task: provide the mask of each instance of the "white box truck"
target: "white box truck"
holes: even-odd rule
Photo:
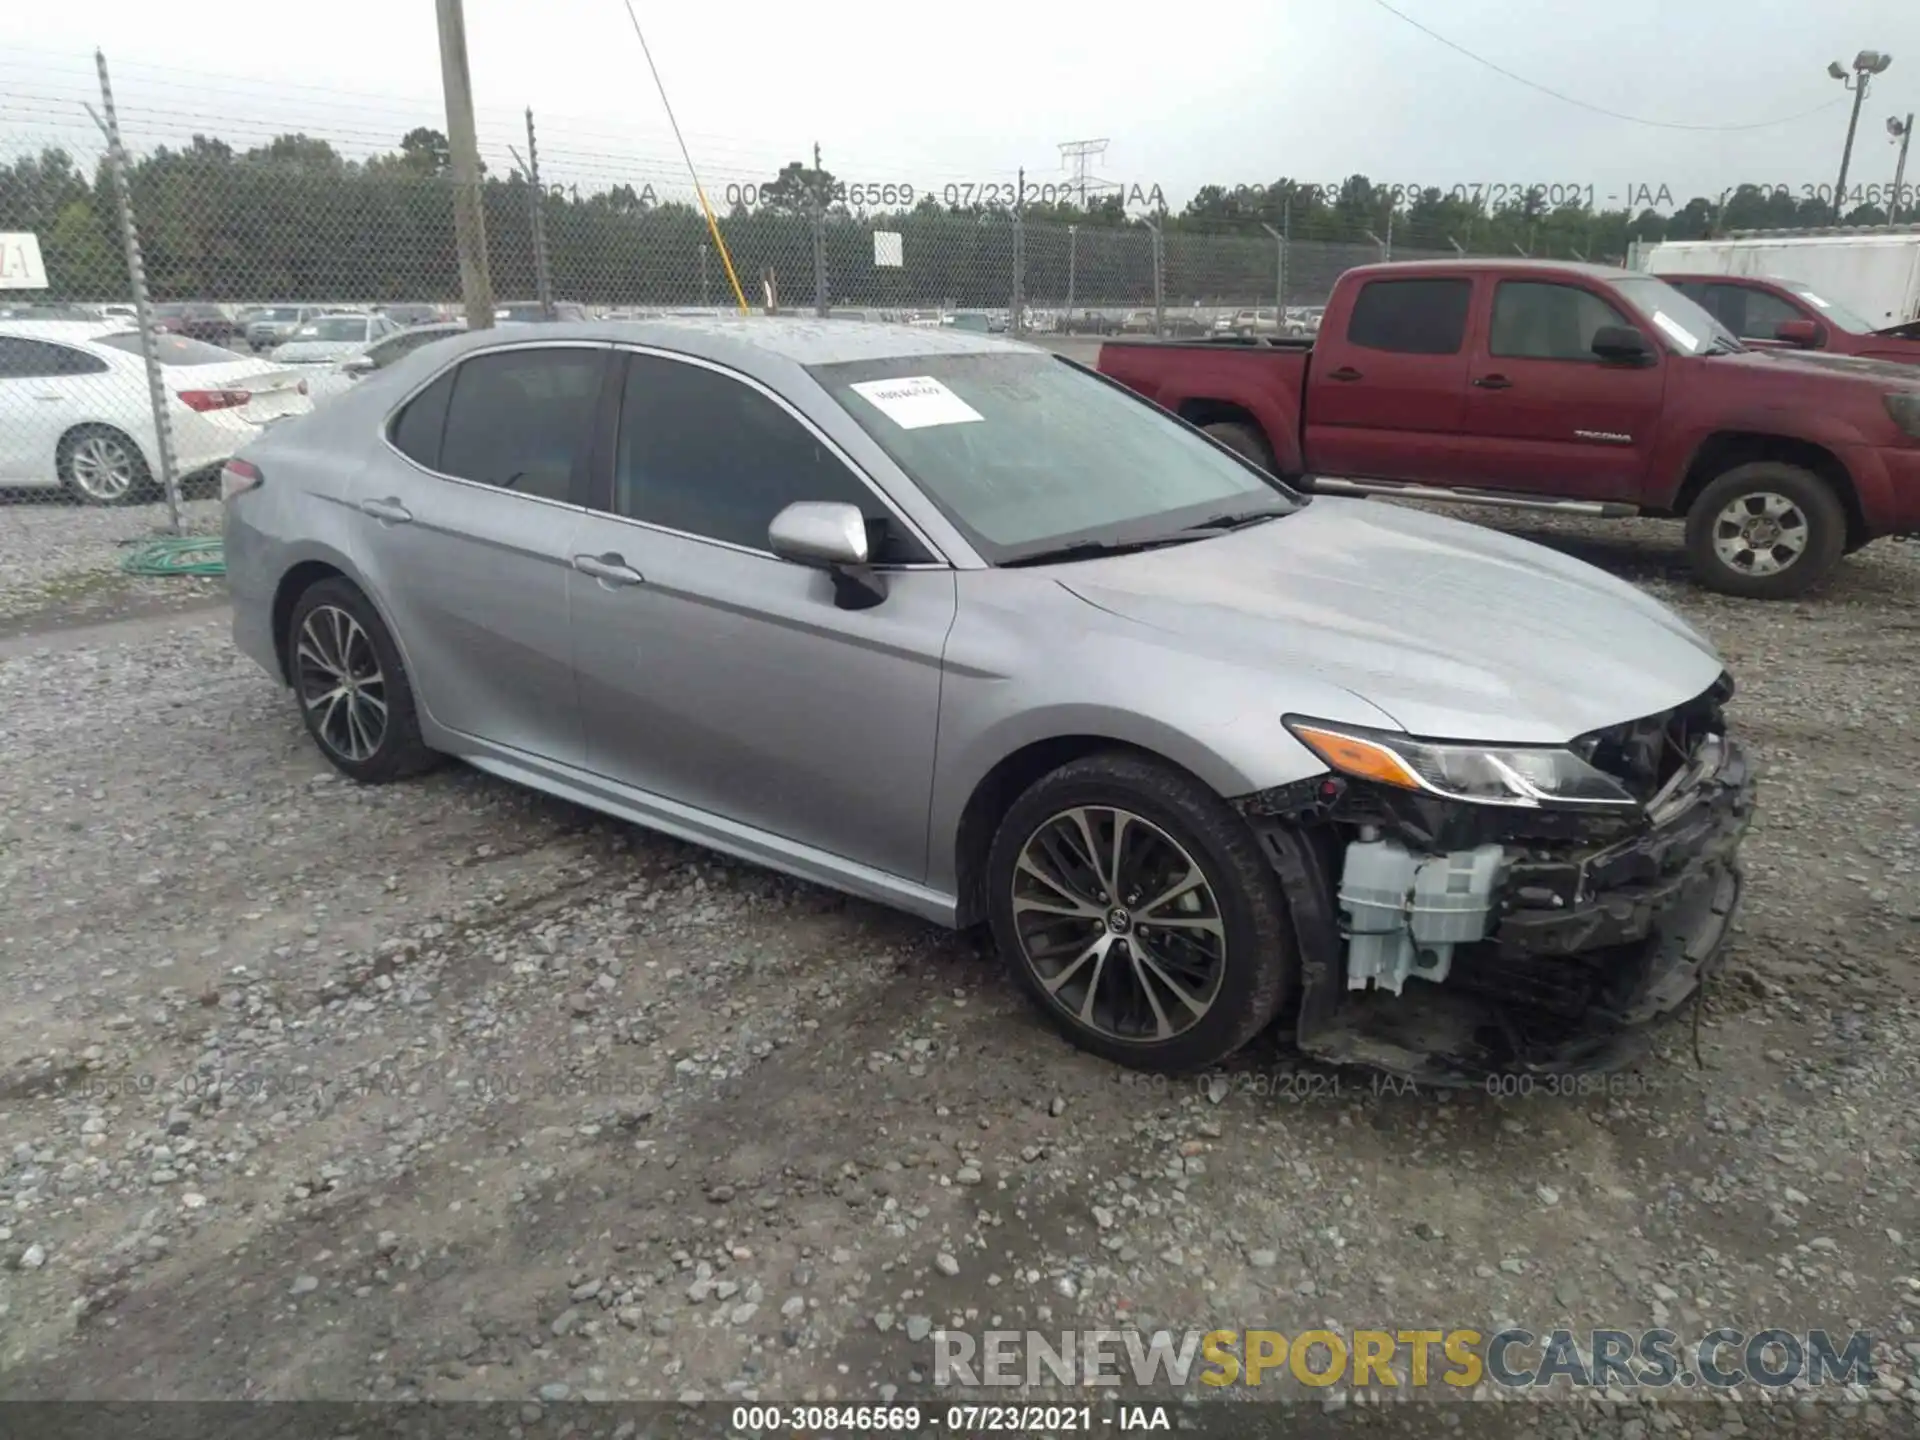
[[[1854,228],[1797,232],[1773,231],[1737,232],[1725,239],[1662,242],[1649,248],[1644,268],[1656,275],[1734,275],[1795,280],[1833,298],[1882,330],[1920,320],[1920,225],[1871,229]]]

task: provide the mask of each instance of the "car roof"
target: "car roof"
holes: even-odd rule
[[[70,343],[89,342],[108,335],[137,333],[121,321],[0,319],[0,334]]]
[[[1516,258],[1511,259],[1462,257],[1454,260],[1441,259],[1410,261],[1390,261],[1357,267],[1357,272],[1372,278],[1384,275],[1479,272],[1537,271],[1543,273],[1584,275],[1591,278],[1611,280],[1645,273],[1616,267],[1574,261]]]
[[[542,343],[570,340],[636,344],[683,353],[752,372],[779,360],[801,366],[937,355],[992,353],[1036,353],[1036,347],[972,331],[809,317],[745,317],[565,322],[513,331],[514,339]],[[465,348],[482,348],[493,342],[491,330],[470,331],[455,342]]]

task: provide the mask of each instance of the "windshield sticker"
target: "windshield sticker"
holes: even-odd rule
[[[902,429],[918,429],[932,426],[981,421],[984,417],[938,380],[927,376],[854,383],[850,388],[867,400]]]
[[[1671,339],[1690,354],[1700,348],[1701,341],[1681,325],[1663,312],[1655,308],[1652,314],[1653,323]]]

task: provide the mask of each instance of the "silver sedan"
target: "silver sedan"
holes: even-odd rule
[[[1737,848],[1751,809],[1752,778],[1721,713],[1731,686],[1710,644],[1653,599],[1582,563],[1482,528],[1377,502],[1316,497],[1263,472],[1179,420],[1082,368],[1025,345],[948,329],[756,318],[513,327],[446,338],[370,375],[320,412],[273,429],[226,469],[226,542],[237,643],[292,691],[313,741],[337,769],[367,784],[394,781],[449,757],[608,813],[952,926],[987,926],[1041,1012],[1077,1044],[1132,1067],[1180,1070],[1212,1065],[1279,1020],[1309,1054],[1460,1085],[1519,1070],[1614,1066],[1709,973],[1741,887]]]

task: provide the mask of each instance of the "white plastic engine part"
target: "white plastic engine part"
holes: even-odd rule
[[[1435,856],[1418,856],[1390,840],[1368,839],[1348,845],[1337,898],[1347,924],[1348,989],[1378,988],[1399,995],[1409,975],[1437,983],[1448,978],[1455,945],[1482,940],[1504,853],[1496,843]]]

